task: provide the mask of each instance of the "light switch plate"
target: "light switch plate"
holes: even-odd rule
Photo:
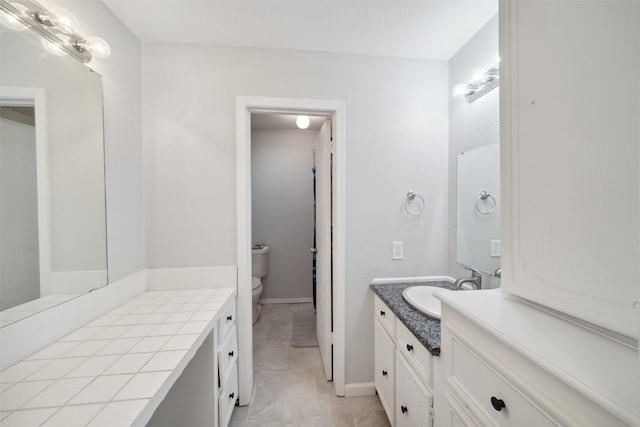
[[[395,260],[402,260],[403,258],[403,242],[401,241],[395,241],[397,242],[392,242],[392,259]]]
[[[492,257],[500,257],[501,255],[501,240],[491,240],[490,255]]]

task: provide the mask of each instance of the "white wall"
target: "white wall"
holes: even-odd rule
[[[251,142],[252,214],[252,243],[260,243],[269,245],[269,273],[262,280],[264,288],[261,298],[266,299],[312,298],[312,256],[309,249],[313,246],[313,173],[315,142],[318,132],[313,130],[278,129],[253,129]]]
[[[448,274],[454,277],[466,277],[471,275],[456,262],[457,245],[456,240],[457,232],[456,228],[457,212],[457,155],[462,152],[499,142],[499,87],[471,103],[467,103],[462,97],[458,99],[451,97],[449,107],[449,198],[449,263]],[[498,19],[497,14],[449,60],[449,89],[459,83],[465,83],[469,81],[474,70],[489,68],[498,52]],[[483,274],[483,287],[498,287],[500,283],[497,278]]]
[[[145,45],[143,49],[143,96],[147,264],[149,268],[230,265],[236,265],[235,100],[236,95],[342,100],[346,102],[346,194],[347,202],[346,379],[347,383],[373,382],[373,352],[361,349],[373,349],[372,295],[368,285],[373,277],[440,274],[447,272],[447,115],[447,62],[385,58],[296,51],[180,45]],[[420,218],[409,217],[401,211],[406,191],[414,189],[427,200],[427,208]],[[391,261],[391,241],[405,241],[405,260]]]
[[[80,21],[80,34],[101,36],[111,45],[112,53],[107,59],[93,59],[90,66],[103,76],[103,89],[105,141],[108,271],[109,283],[145,268],[142,141],[141,81],[141,43],[121,21],[101,2],[89,1],[85,2],[48,0],[43,2],[47,7],[61,6],[73,13]]]

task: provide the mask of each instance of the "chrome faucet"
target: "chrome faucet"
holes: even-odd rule
[[[464,268],[471,271],[471,278],[460,278],[455,281],[454,285],[459,288],[466,283],[470,284],[474,289],[481,289],[481,284],[482,278],[480,272],[472,268],[464,266]]]

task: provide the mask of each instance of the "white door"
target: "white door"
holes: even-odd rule
[[[316,320],[317,338],[327,380],[332,379],[332,265],[331,258],[332,254],[331,217],[331,122],[328,118],[321,128],[315,143],[316,149],[316,246],[317,252],[316,275]]]

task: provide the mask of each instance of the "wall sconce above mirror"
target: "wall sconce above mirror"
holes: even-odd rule
[[[34,0],[20,0],[13,2],[0,0],[0,23],[7,28],[16,31],[23,31],[29,27],[41,35],[43,45],[49,52],[59,55],[66,53],[84,63],[90,62],[93,57],[102,58],[108,57],[111,52],[110,46],[105,40],[94,36],[86,38],[77,32],[78,20],[68,11],[62,8],[53,8],[49,10]]]
[[[452,90],[452,94],[454,98],[464,98],[469,104],[499,86],[499,57],[497,57],[495,62],[492,66],[485,70],[477,70],[473,72],[471,79],[468,83],[460,83],[454,86]]]

